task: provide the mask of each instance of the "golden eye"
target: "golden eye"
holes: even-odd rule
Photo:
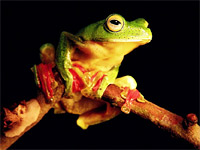
[[[107,28],[111,31],[116,32],[120,31],[123,27],[124,26],[124,22],[121,16],[116,14],[112,15],[111,15],[107,18],[106,23]]]

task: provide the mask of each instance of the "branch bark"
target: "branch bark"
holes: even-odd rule
[[[6,150],[8,148],[22,136],[33,127],[38,123],[53,106],[55,102],[60,100],[64,92],[64,85],[61,80],[58,74],[59,73],[55,73],[55,78],[58,84],[58,85],[54,90],[54,95],[55,93],[54,99],[54,103],[48,103],[43,93],[41,92],[39,92],[36,99],[41,107],[39,115],[36,121],[25,129],[20,135],[13,137],[7,137],[2,133],[1,132],[0,146],[0,150]]]
[[[198,120],[196,115],[194,114],[189,114],[184,118],[167,110],[156,105],[146,100],[144,101],[146,102],[142,103],[135,101],[134,100],[131,106],[131,112],[151,121],[153,123],[159,127],[170,132],[171,133],[175,136],[183,139],[190,143],[196,148],[200,149],[200,127],[197,123]],[[120,94],[122,92],[120,88],[115,85],[109,85],[105,92],[104,91],[103,99],[110,102],[116,106],[122,107],[121,106],[123,105],[124,101]]]
[[[161,128],[168,131],[177,137],[181,138],[190,143],[194,145],[194,147],[199,149],[200,147],[200,128],[198,124],[197,123],[197,119],[196,115],[192,114],[188,114],[186,118],[184,118],[175,114],[156,105],[146,100],[142,103],[137,101],[134,101],[131,106],[131,112],[136,114],[144,118],[149,120],[156,125]],[[37,99],[41,108],[39,115],[39,116],[36,121],[24,130],[20,135],[13,137],[7,137],[1,133],[0,149],[4,150],[8,148],[16,141],[25,133],[37,124],[44,116],[53,106],[54,103],[47,103],[46,99],[42,93],[39,93],[36,99]],[[116,106],[120,107],[124,104],[124,100],[121,96],[121,89],[115,85],[112,84],[107,87],[106,91],[105,91],[102,99],[111,103]],[[61,80],[60,76],[56,72],[55,78],[58,83],[58,86],[54,89],[54,93],[55,97],[54,98],[55,102],[60,100],[64,92],[64,85]]]

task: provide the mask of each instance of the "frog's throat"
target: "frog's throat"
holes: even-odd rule
[[[119,65],[120,65],[125,55],[129,53],[133,50],[139,46],[143,44],[144,43],[138,42],[105,42],[87,41],[83,41],[85,42],[80,45],[76,45],[71,52],[71,60],[74,61],[78,61],[84,64],[84,65],[88,65],[87,67],[93,68],[97,68],[99,67],[104,70],[109,70],[112,66]]]
[[[136,48],[141,45],[143,45],[147,43],[149,41],[145,41],[141,40],[143,41],[125,42],[108,42],[90,41],[84,41],[83,44],[79,45],[77,45],[77,47],[82,53],[92,57],[95,58],[103,59],[108,57],[123,56],[129,53]]]

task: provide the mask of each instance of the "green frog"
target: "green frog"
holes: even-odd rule
[[[120,14],[111,14],[105,19],[89,25],[82,29],[75,35],[68,32],[61,32],[60,40],[55,55],[53,46],[50,44],[46,44],[41,47],[41,52],[45,57],[41,58],[42,62],[48,64],[48,57],[51,63],[55,56],[55,64],[50,66],[56,66],[65,82],[65,92],[64,97],[60,102],[55,104],[55,112],[58,113],[62,112],[60,108],[66,108],[65,111],[81,115],[77,121],[77,124],[85,130],[89,125],[98,123],[112,118],[118,114],[118,109],[112,107],[106,102],[106,109],[107,117],[103,118],[100,117],[91,123],[86,123],[85,119],[93,113],[87,113],[104,105],[99,103],[105,90],[109,84],[114,84],[120,87],[123,91],[121,95],[126,101],[121,110],[126,113],[131,112],[129,107],[132,100],[137,100],[142,102],[143,97],[141,93],[136,90],[137,84],[134,78],[130,76],[125,76],[117,79],[119,68],[123,60],[124,56],[139,46],[148,43],[152,40],[152,35],[151,31],[148,27],[148,23],[145,19],[141,18],[128,22]],[[87,105],[88,108],[84,111],[75,113],[74,111],[75,106],[80,107],[84,102],[92,105],[91,110],[89,105]],[[47,94],[49,99],[53,99],[53,93],[52,95],[51,85],[43,87],[43,91],[49,91],[45,93]],[[51,56],[45,56],[47,51],[51,52]],[[48,71],[52,81],[53,77],[51,71]],[[39,69],[36,66],[36,73]],[[86,117],[80,117],[85,115]],[[47,67],[47,69],[51,67]]]

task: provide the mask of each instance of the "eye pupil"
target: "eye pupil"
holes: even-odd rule
[[[117,20],[112,20],[109,22],[115,25],[117,25],[121,24],[121,22]]]

